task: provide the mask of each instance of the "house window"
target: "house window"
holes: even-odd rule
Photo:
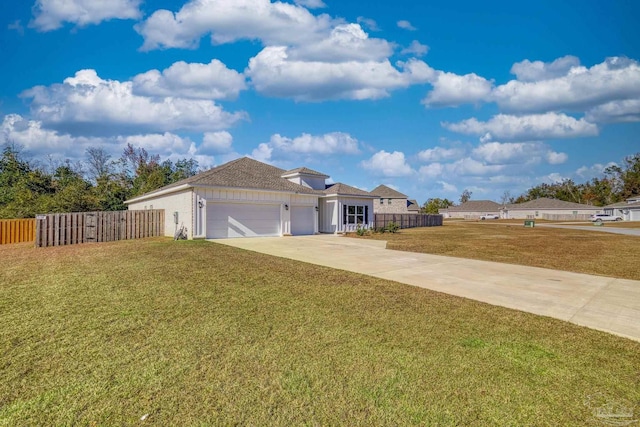
[[[539,216],[539,212],[537,211],[535,211],[535,216],[538,217]]]
[[[387,203],[390,205],[392,201],[393,200],[389,198],[388,200],[387,198]]]
[[[383,200],[381,197],[380,202],[381,205],[384,204],[384,198]]]
[[[368,206],[353,206],[343,205],[343,211],[344,217],[343,222],[346,224],[357,225],[366,224],[368,221]]]
[[[578,215],[578,211],[573,211],[573,215],[576,216]]]

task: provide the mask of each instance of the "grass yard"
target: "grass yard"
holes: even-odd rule
[[[155,239],[39,249],[24,244],[0,246],[0,425],[361,425],[477,425],[600,425],[593,406],[629,402],[640,411],[640,343],[559,321],[360,275],[249,252],[208,242]]]
[[[640,263],[638,257],[639,237],[581,230],[537,227],[533,228],[524,228],[522,220],[517,224],[498,222],[470,222],[445,222],[442,227],[436,227],[405,229],[397,233],[372,234],[362,237],[389,241],[386,248],[391,249],[492,261],[562,270],[574,272],[629,279],[640,280]]]

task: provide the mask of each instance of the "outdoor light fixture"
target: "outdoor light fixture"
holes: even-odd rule
[[[287,210],[289,210],[289,205],[287,204],[284,205],[285,210],[289,211]]]
[[[319,210],[318,206],[315,207],[316,212],[320,211]]]
[[[204,202],[201,198],[198,202],[198,204],[199,208],[203,208],[204,206]]]

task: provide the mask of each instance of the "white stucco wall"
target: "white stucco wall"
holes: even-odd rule
[[[514,210],[512,209],[504,211],[504,218],[519,219],[542,218],[543,214],[552,215],[590,215],[603,212],[603,208],[594,207],[593,209],[522,209]]]
[[[343,224],[343,205],[360,206],[368,206],[368,219],[369,223],[373,223],[373,216],[374,214],[373,207],[377,199],[361,198],[337,197],[327,197],[320,199],[319,212],[319,231],[322,233],[341,233],[347,231],[354,231],[357,225],[347,225]]]
[[[129,210],[164,209],[165,213],[165,226],[164,235],[173,237],[176,230],[176,225],[174,221],[174,212],[178,212],[178,228],[182,223],[187,229],[188,238],[193,238],[194,234],[193,225],[193,194],[192,189],[186,189],[179,192],[162,195],[138,202],[130,203],[127,205]]]
[[[278,204],[282,206],[281,215],[281,230],[283,235],[287,235],[291,234],[291,206],[318,206],[318,196],[310,195],[300,195],[285,193],[265,191],[233,189],[220,189],[218,188],[210,189],[204,188],[197,188],[195,192],[197,198],[205,200],[204,204],[222,202],[262,204],[269,205]],[[202,224],[206,224],[206,206],[201,218]],[[289,207],[289,209],[285,209],[285,205]],[[316,215],[315,223],[318,223]],[[195,216],[199,218],[200,214]]]

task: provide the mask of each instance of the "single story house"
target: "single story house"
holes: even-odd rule
[[[501,218],[516,219],[537,219],[560,220],[588,220],[591,215],[603,212],[603,208],[595,206],[569,202],[548,198],[541,198],[530,201],[516,204],[510,204],[503,206],[501,214]]]
[[[442,214],[446,218],[478,219],[484,215],[500,215],[501,205],[495,202],[488,200],[470,200],[457,206],[451,206],[446,209],[439,209],[439,214]]]
[[[374,200],[379,198],[370,193],[341,183],[326,185],[328,175],[306,168],[299,168],[288,171],[245,157],[227,163],[153,191],[126,201],[129,209],[165,209],[165,236],[173,236],[179,226],[185,225],[189,238],[217,238],[304,235],[319,233],[339,233],[355,230],[358,226],[367,228],[373,225]]]
[[[408,196],[393,189],[385,185],[380,185],[370,192],[370,193],[377,196],[377,200],[374,204],[374,213],[397,213],[404,214],[411,213],[408,209],[409,204],[408,201]]]
[[[605,213],[622,217],[626,221],[640,221],[640,195],[629,198],[624,202],[622,202],[606,206],[603,208]]]

